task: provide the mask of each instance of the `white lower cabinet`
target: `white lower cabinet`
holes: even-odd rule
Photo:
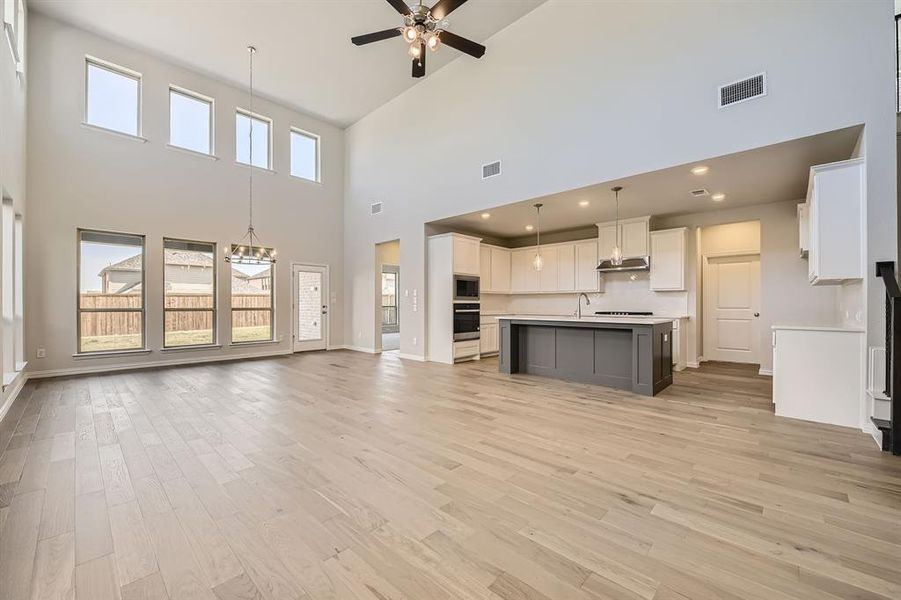
[[[496,354],[499,350],[499,341],[498,337],[499,331],[499,326],[496,318],[482,318],[480,328],[480,355]]]
[[[684,370],[687,365],[687,318],[673,319],[672,342],[672,362],[674,370],[679,371]]]
[[[776,415],[829,424],[860,428],[866,416],[863,409],[863,391],[865,387],[865,332],[838,327],[773,326],[773,399]]]
[[[471,359],[479,357],[480,349],[480,340],[469,340],[465,341],[457,341],[453,342],[453,355],[454,361],[457,361]]]

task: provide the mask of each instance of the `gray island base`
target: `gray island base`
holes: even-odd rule
[[[640,395],[654,396],[672,383],[672,319],[632,318],[553,317],[512,315],[499,317],[499,371],[506,374],[525,373],[628,390]]]

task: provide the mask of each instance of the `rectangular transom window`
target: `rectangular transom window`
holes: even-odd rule
[[[239,264],[233,260],[231,278],[232,343],[236,343],[273,340],[274,336],[273,304],[274,284],[273,267],[272,263],[256,264]]]
[[[145,345],[144,336],[144,236],[78,229],[78,275],[79,279],[78,308],[78,352],[83,353],[143,349]]]
[[[290,175],[316,182],[320,181],[319,154],[320,137],[292,127],[290,134]]]
[[[243,164],[250,164],[254,166],[267,169],[271,169],[271,120],[262,116],[238,109],[236,113],[236,161]],[[251,132],[253,145],[251,149]]]
[[[170,145],[209,155],[213,153],[213,100],[195,93],[174,87],[170,87],[169,95],[170,101]]]
[[[164,239],[164,347],[180,347],[215,344],[216,340],[216,247],[214,243]]]
[[[91,125],[135,136],[140,136],[141,102],[141,75],[132,71],[88,57],[86,64],[86,122]]]

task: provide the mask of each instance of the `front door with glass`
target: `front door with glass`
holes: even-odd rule
[[[294,335],[293,348],[295,352],[302,351],[327,349],[328,331],[328,267],[324,266],[304,265],[293,265],[293,281]]]

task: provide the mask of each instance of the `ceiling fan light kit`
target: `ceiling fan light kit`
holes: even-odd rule
[[[389,4],[404,17],[404,26],[358,36],[351,38],[352,43],[359,46],[400,36],[409,44],[408,53],[412,60],[412,76],[416,79],[425,75],[425,48],[436,52],[444,44],[477,58],[484,55],[486,48],[482,45],[454,34],[446,30],[448,23],[445,17],[468,0],[440,0],[430,8],[422,4],[421,0],[418,5],[408,6],[404,0],[386,0]]]

